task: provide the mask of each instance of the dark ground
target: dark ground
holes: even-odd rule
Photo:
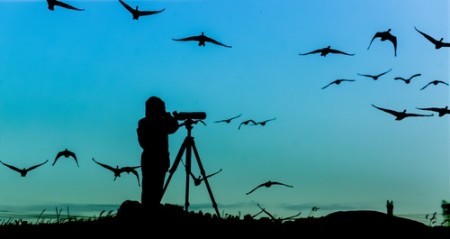
[[[0,238],[22,238],[26,236],[54,238],[68,237],[73,238],[81,237],[86,238],[98,237],[103,238],[116,238],[120,237],[131,238],[135,237],[150,238],[178,237],[195,238],[214,238],[273,237],[278,238],[285,237],[304,238],[313,236],[319,238],[331,236],[341,238],[429,238],[433,239],[450,238],[450,227],[443,227],[437,226],[431,227],[413,220],[389,215],[380,212],[367,210],[349,211],[339,211],[323,217],[311,218],[300,218],[287,221],[273,220],[269,218],[254,219],[249,215],[239,218],[235,217],[219,218],[215,215],[189,212],[184,211],[182,207],[174,205],[165,205],[157,212],[144,213],[139,203],[124,202],[115,215],[102,217],[92,220],[75,220],[58,223],[26,224],[9,224],[0,226]]]

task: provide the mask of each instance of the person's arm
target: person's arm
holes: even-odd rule
[[[179,128],[179,124],[177,120],[168,112],[166,114],[166,120],[168,133],[171,134],[175,133],[178,129]]]

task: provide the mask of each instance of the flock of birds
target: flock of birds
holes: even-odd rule
[[[136,169],[142,166],[136,166],[128,167],[130,166],[122,167],[116,166],[115,168],[106,164],[99,162],[92,158],[93,161],[104,168],[109,170],[114,173],[114,181],[123,173],[128,173],[126,174],[133,173],[137,178],[138,184],[140,187],[140,180],[139,175]],[[20,168],[16,166],[0,161],[3,165],[19,173],[23,177],[27,176],[30,171],[35,169],[47,163],[49,161],[47,160],[42,163],[37,164],[29,167],[24,168]],[[78,168],[79,166],[77,156],[74,152],[66,148],[66,149],[58,152],[52,164],[53,167],[59,159],[63,157],[66,158],[73,158]]]
[[[99,162],[92,158],[93,161],[100,166],[112,172],[114,176],[114,182],[123,173],[131,173],[135,175],[140,187],[140,179],[137,170],[140,166],[115,167]],[[199,35],[186,37],[182,38],[172,38],[173,41],[179,41],[183,42],[190,41],[198,42],[198,46],[205,46],[206,42],[228,48],[232,47],[207,36],[203,32]],[[367,50],[369,50],[374,41],[379,38],[382,42],[387,41],[393,44],[394,56],[397,56],[397,37],[392,34],[390,28],[386,31],[376,32],[371,39]],[[140,10],[138,6],[132,7],[122,0],[118,0],[121,5],[131,14],[133,20],[137,20],[141,17],[162,13],[165,9],[152,11],[148,10]],[[429,117],[434,114],[425,114],[407,113],[406,110],[401,111],[397,111],[377,106],[372,103],[372,107],[395,116],[395,120],[401,120],[407,117]],[[355,54],[331,48],[331,46],[326,47],[298,54],[304,56],[314,54],[320,54],[320,56],[325,57],[329,54],[340,54],[348,56],[354,56]],[[434,45],[435,49],[439,49],[445,47],[450,47],[450,43],[443,42],[443,38],[437,39],[421,31],[415,27],[416,31]],[[48,160],[27,168],[21,168],[0,161],[5,166],[19,173],[22,177],[26,176],[28,172],[46,164]],[[78,8],[61,1],[55,0],[47,0],[48,9],[54,11],[56,6],[72,10],[81,11],[85,9]],[[264,187],[268,188],[274,185],[279,185],[292,188],[294,186],[271,180],[257,185],[257,186],[245,194],[249,195],[256,190]],[[78,167],[79,166],[76,154],[66,149],[57,153],[52,166],[54,166],[60,157],[70,158],[74,159]],[[244,120],[238,125],[239,130],[242,126],[251,125],[255,126],[259,125],[264,126],[269,122],[277,118],[272,118],[261,121],[256,121],[252,119]],[[439,117],[450,114],[450,111],[447,106],[442,108],[436,107],[416,108],[420,110],[437,112]],[[221,172],[222,168],[220,170],[205,177],[201,176],[196,177],[192,172],[189,172],[196,186],[200,185],[202,181]],[[325,89],[332,85],[339,85],[344,82],[354,82],[356,79],[337,79],[322,87],[321,89]],[[362,74],[358,73],[359,76],[367,77],[376,80],[393,70],[390,69],[379,74]],[[406,78],[398,76],[393,79],[406,82],[404,83],[409,85],[414,78],[422,75],[418,73]],[[441,84],[449,86],[448,82],[433,80],[423,86],[420,90],[425,90],[428,86]],[[225,123],[229,124],[234,120],[242,116],[241,114],[229,118],[215,121],[213,123]]]

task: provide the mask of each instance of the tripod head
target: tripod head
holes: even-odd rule
[[[176,120],[183,121],[185,121],[182,123],[178,125],[181,126],[185,126],[188,131],[188,135],[191,135],[191,130],[193,127],[193,125],[198,123],[199,122],[205,125],[206,127],[206,125],[203,120],[204,119],[206,118],[206,113],[204,112],[180,112],[174,111],[173,114]]]

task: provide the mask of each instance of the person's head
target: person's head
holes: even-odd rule
[[[145,108],[145,113],[146,117],[157,116],[161,116],[165,114],[166,113],[165,106],[165,102],[161,99],[160,98],[155,96],[151,96],[146,102],[145,104],[146,110]]]

